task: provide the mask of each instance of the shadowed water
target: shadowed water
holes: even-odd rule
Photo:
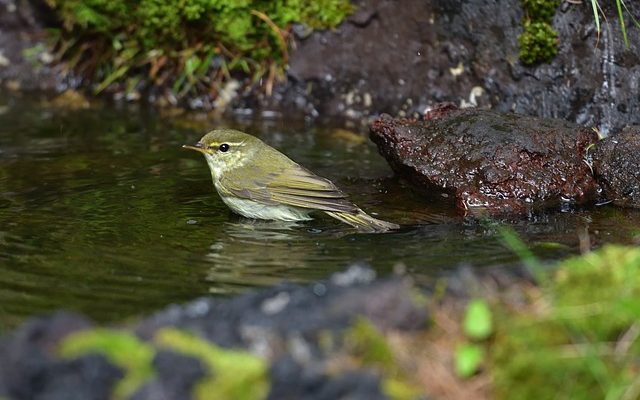
[[[59,109],[37,100],[0,95],[0,329],[16,325],[25,317],[61,308],[81,311],[100,321],[116,321],[206,294],[225,294],[288,280],[302,282],[324,278],[356,261],[367,261],[382,275],[402,263],[419,282],[429,283],[465,264],[475,268],[518,265],[518,258],[503,246],[494,224],[475,223],[457,216],[450,205],[423,199],[397,180],[369,140],[343,130],[281,119],[246,123],[217,121],[199,122],[195,116],[161,115],[139,107],[127,108]],[[320,175],[328,177],[349,194],[359,206],[377,217],[405,225],[400,231],[384,234],[356,234],[348,227],[327,217],[304,223],[256,222],[233,215],[215,194],[206,163],[200,154],[180,149],[181,144],[194,142],[213,126],[229,126],[252,132]],[[607,242],[632,242],[640,230],[640,215],[636,211],[604,207],[560,213],[510,223],[541,260],[548,261],[579,253],[580,237],[597,245]]]

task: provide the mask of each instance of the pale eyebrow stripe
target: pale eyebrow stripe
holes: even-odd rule
[[[230,146],[243,146],[245,145],[245,141],[239,142],[230,142],[226,141],[222,142],[216,142],[218,141],[210,143],[214,146],[218,146],[222,144],[227,144]]]

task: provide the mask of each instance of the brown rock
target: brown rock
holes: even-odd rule
[[[568,203],[580,204],[595,200],[597,192],[597,184],[585,159],[585,149],[598,140],[597,134],[591,130],[566,121],[536,118],[513,114],[474,109],[459,109],[454,105],[445,103],[437,106],[425,116],[425,120],[380,118],[373,123],[370,130],[371,137],[394,170],[424,191],[452,196],[458,208],[465,211],[483,209],[491,214],[524,213],[534,209],[556,207]]]
[[[634,126],[625,129],[619,133],[605,138],[596,145],[593,154],[593,166],[596,177],[603,190],[603,197],[619,206],[640,208],[640,126]]]

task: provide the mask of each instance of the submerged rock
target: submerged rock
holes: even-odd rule
[[[618,133],[608,137],[597,143],[593,155],[593,166],[594,172],[603,190],[603,196],[605,200],[610,201],[619,206],[640,208],[640,126],[629,127]]]
[[[425,115],[425,120],[381,118],[372,123],[370,133],[379,150],[399,175],[407,178],[424,191],[452,197],[458,208],[464,211],[482,209],[492,214],[522,213],[541,208],[558,207],[567,203],[581,204],[594,201],[597,195],[598,185],[585,158],[586,149],[599,139],[594,131],[565,121],[539,118],[475,109],[458,109],[455,105],[444,103],[438,105]]]

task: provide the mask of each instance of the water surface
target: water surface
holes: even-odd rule
[[[397,180],[364,134],[350,133],[330,124],[313,124],[280,118],[249,121],[200,120],[196,115],[161,114],[138,106],[106,106],[77,110],[57,108],[40,100],[0,95],[0,329],[14,326],[28,316],[62,308],[80,311],[101,322],[119,321],[176,302],[183,302],[204,294],[222,295],[288,280],[302,282],[323,278],[353,262],[366,261],[382,275],[402,264],[419,282],[428,283],[465,265],[479,269],[498,265],[508,267],[518,265],[519,259],[501,244],[495,225],[475,223],[457,216],[449,204],[425,199]],[[253,133],[312,170],[333,180],[362,208],[379,217],[406,225],[401,231],[384,234],[359,234],[327,217],[300,224],[251,221],[232,214],[215,194],[206,164],[201,155],[180,149],[182,144],[196,142],[206,130],[218,126],[236,127]],[[580,243],[632,242],[640,230],[639,212],[602,206],[590,209],[574,210],[509,223],[543,262],[579,253]]]

